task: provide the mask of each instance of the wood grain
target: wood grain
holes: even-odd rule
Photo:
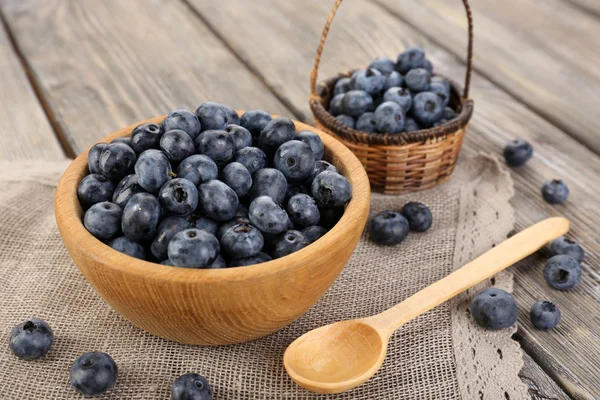
[[[600,36],[600,24],[597,18],[560,0],[535,1],[527,0],[513,0],[508,8],[505,3],[492,0],[472,1],[476,29],[474,66],[477,70],[550,121],[578,139],[600,154],[600,137],[595,133],[600,123],[600,115],[595,111],[600,101],[600,72],[592,66],[600,64],[600,44],[590,38]],[[416,2],[412,0],[374,0],[396,14],[457,55],[463,56],[466,46],[466,22],[462,8],[455,0],[428,0]]]
[[[600,3],[595,0],[568,0],[566,1],[570,2],[573,6],[578,7],[585,11],[589,12],[599,18],[600,18]]]
[[[0,24],[0,75],[2,79],[0,86],[0,120],[2,124],[0,131],[0,160],[36,159],[59,160],[66,158],[63,151],[27,77],[26,73],[16,53],[2,24]]]
[[[600,305],[600,283],[597,277],[600,270],[600,239],[597,234],[600,219],[597,210],[600,193],[600,159],[592,152],[479,74],[473,76],[472,96],[477,104],[463,148],[463,155],[472,155],[482,151],[500,156],[505,143],[515,138],[523,138],[531,142],[535,149],[534,157],[525,167],[510,170],[516,186],[512,203],[516,212],[517,230],[552,215],[563,215],[572,222],[571,236],[580,241],[587,251],[582,283],[579,288],[569,292],[550,291],[542,276],[543,258],[535,259],[532,266],[516,268],[515,290],[521,310],[529,310],[534,299],[548,298],[557,302],[568,316],[564,318],[560,329],[548,334],[533,330],[524,311],[520,319],[522,330],[528,333],[524,341],[539,340],[545,344],[543,351],[553,356],[556,364],[572,372],[571,378],[562,378],[561,386],[583,387],[600,398],[600,383],[590,371],[600,370],[600,326],[588,315],[596,315]],[[305,1],[301,12],[290,2],[260,2],[261,7],[231,0],[222,0],[218,6],[209,0],[192,0],[196,9],[220,22],[214,26],[235,50],[277,88],[279,94],[308,114],[308,79],[321,31],[332,2]],[[342,70],[368,64],[375,56],[394,56],[407,45],[422,45],[442,73],[459,80],[464,76],[464,64],[454,56],[433,43],[406,24],[371,3],[347,1],[341,7],[334,23],[323,55],[321,80]],[[571,189],[571,199],[562,206],[550,206],[541,200],[540,189],[543,182],[554,177],[564,178]],[[558,379],[557,367],[548,370],[552,377]],[[525,290],[531,293],[530,298],[522,295]],[[277,55],[271,55],[274,48],[278,49]]]
[[[25,0],[21,1],[2,1],[1,7],[10,28],[14,33],[26,59],[33,69],[43,94],[50,106],[50,110],[76,154],[98,139],[119,128],[150,116],[163,114],[173,109],[184,107],[194,109],[203,101],[211,100],[223,102],[235,108],[262,108],[281,115],[290,114],[259,80],[244,67],[182,2],[167,0],[135,1],[47,1]]]
[[[528,390],[532,400],[572,400],[541,368],[527,353],[523,354],[524,366],[518,377],[528,386]]]

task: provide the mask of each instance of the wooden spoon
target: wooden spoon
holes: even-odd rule
[[[284,355],[284,365],[290,377],[299,385],[309,390],[320,393],[339,393],[357,387],[373,376],[381,366],[385,357],[389,338],[400,326],[462,292],[487,279],[540,249],[552,240],[566,234],[569,229],[569,220],[558,217],[544,220],[513,236],[466,265],[437,282],[415,294],[399,304],[377,315],[365,318],[334,323],[311,331],[296,339],[287,349]]]

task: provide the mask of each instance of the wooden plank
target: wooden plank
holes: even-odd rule
[[[600,153],[600,136],[595,133],[600,123],[600,114],[595,110],[600,101],[600,72],[594,66],[600,64],[600,44],[594,39],[600,36],[600,21],[595,17],[561,0],[513,0],[508,8],[505,3],[492,0],[472,1],[475,24],[475,48],[474,65],[481,73],[552,122],[590,147],[595,153]],[[467,36],[465,11],[459,0],[426,0],[416,2],[412,0],[374,0],[412,25],[460,57],[465,57]]]
[[[41,106],[4,28],[0,25],[0,75],[2,79],[0,86],[0,120],[2,124],[0,131],[0,160],[36,159],[57,160],[65,158],[64,154],[51,126]]]
[[[123,126],[182,107],[194,109],[203,101],[211,100],[223,102],[238,109],[261,108],[286,116],[290,112],[222,44],[183,3],[166,0],[138,1],[123,1],[119,0],[80,2],[26,0],[22,1],[2,1],[2,9],[27,62],[31,65],[52,113],[73,150],[78,153],[94,141]]]
[[[519,375],[521,379],[527,386],[532,400],[569,400],[571,399],[540,367],[528,354],[523,354],[524,366]]]
[[[516,269],[515,291],[522,312],[520,319],[525,341],[537,340],[544,343],[544,350],[556,359],[556,364],[573,373],[562,381],[563,386],[581,387],[599,397],[600,385],[593,372],[600,369],[600,326],[590,315],[596,315],[599,304],[596,273],[600,268],[600,243],[596,233],[600,220],[597,210],[597,200],[600,195],[600,158],[477,73],[473,79],[472,95],[475,100],[475,115],[465,142],[464,155],[470,155],[482,151],[500,155],[505,142],[518,137],[528,140],[535,146],[535,156],[526,167],[512,170],[516,192],[513,201],[517,218],[517,230],[551,215],[563,215],[572,221],[572,236],[586,247],[587,253],[582,283],[577,289],[564,293],[550,290],[542,278],[543,258],[528,261],[530,266]],[[324,2],[316,0],[303,2],[301,11],[291,2],[263,2],[258,6],[233,0],[223,0],[218,5],[209,0],[191,0],[197,11],[220,23],[211,26],[255,69],[261,71],[265,80],[278,90],[278,94],[308,115],[308,78],[321,31],[332,1]],[[333,24],[323,58],[322,79],[341,70],[367,64],[375,56],[393,56],[406,46],[414,44],[424,46],[440,72],[460,80],[465,72],[461,61],[430,41],[406,24],[390,15],[374,4],[346,1]],[[533,330],[526,315],[534,299],[550,298],[563,309],[564,318],[559,329],[546,333]],[[572,191],[571,199],[563,206],[550,206],[541,199],[540,188],[544,181],[555,177],[565,178]]]
[[[600,4],[598,1],[594,0],[566,0],[569,2],[574,5],[574,6],[579,7],[583,10],[592,14],[598,17],[600,17]]]

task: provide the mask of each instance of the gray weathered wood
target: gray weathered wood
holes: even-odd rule
[[[566,0],[575,6],[580,8],[597,16],[598,17],[600,17],[600,2],[599,2],[595,0]]]
[[[539,340],[545,344],[544,351],[550,353],[562,367],[572,372],[570,380],[561,378],[563,387],[574,388],[578,385],[600,397],[600,383],[592,371],[600,369],[600,327],[589,315],[596,315],[599,306],[596,273],[600,268],[600,244],[597,233],[600,217],[597,212],[597,200],[600,196],[600,158],[563,132],[533,112],[485,78],[476,74],[473,80],[472,96],[475,100],[475,115],[466,139],[464,155],[483,151],[500,155],[505,142],[520,136],[534,144],[535,157],[524,167],[512,170],[515,186],[514,204],[518,230],[551,215],[563,215],[572,221],[572,236],[586,247],[588,253],[581,286],[569,292],[551,291],[542,278],[543,259],[536,259],[532,267],[516,269],[515,290],[522,313],[520,323],[525,333],[523,341]],[[308,115],[308,78],[321,31],[332,2],[304,1],[301,13],[294,2],[273,2],[243,3],[232,0],[224,0],[217,4],[209,0],[190,0],[198,11],[218,23],[212,25],[235,51],[255,69],[260,71],[271,86],[277,88],[278,94]],[[460,80],[465,72],[462,62],[428,40],[409,26],[373,4],[347,1],[342,6],[333,24],[323,57],[322,79],[338,71],[366,64],[375,56],[393,56],[407,45],[415,44],[424,46],[437,67],[445,74]],[[559,329],[547,334],[531,329],[526,312],[535,299],[553,299],[564,311],[564,319]],[[572,191],[571,199],[564,205],[551,207],[541,199],[540,188],[544,181],[555,177],[565,178]],[[531,296],[523,295],[526,290]]]
[[[60,160],[66,158],[48,120],[28,80],[25,72],[10,42],[8,35],[4,28],[0,25],[0,76],[2,77],[0,85],[0,120],[2,124],[0,131],[0,160],[35,159]]]
[[[529,355],[524,354],[524,367],[519,375],[521,379],[528,387],[532,400],[571,400],[571,399],[540,367]]]
[[[289,113],[258,79],[245,68],[183,3],[165,0],[141,1],[45,1],[2,1],[2,10],[27,61],[31,65],[52,113],[74,151],[78,153],[94,141],[123,126],[182,107],[194,109],[203,101],[211,100],[223,102],[239,109],[260,108],[284,115]]]
[[[471,1],[475,20],[475,50],[474,65],[484,75],[549,120],[600,154],[600,137],[597,133],[600,117],[596,110],[600,100],[600,73],[594,66],[600,64],[600,44],[591,38],[600,37],[600,21],[595,17],[561,0],[532,1],[528,0],[511,0],[509,4],[493,0]],[[374,0],[393,12],[460,57],[464,57],[467,42],[465,12],[460,1],[452,0]]]

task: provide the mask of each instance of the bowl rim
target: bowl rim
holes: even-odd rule
[[[128,136],[136,126],[146,123],[160,123],[166,115],[133,123],[116,131],[95,142],[74,159],[64,173],[57,186],[54,203],[55,214],[61,237],[70,236],[69,240],[72,245],[69,252],[78,252],[95,261],[99,265],[110,268],[113,272],[146,280],[189,282],[195,281],[212,282],[256,280],[266,276],[288,272],[296,267],[292,256],[304,259],[309,258],[310,254],[322,254],[329,251],[330,240],[318,240],[306,247],[288,256],[255,265],[220,269],[199,269],[177,268],[135,258],[119,252],[93,236],[86,230],[82,222],[83,210],[80,205],[77,194],[77,188],[82,178],[88,174],[88,151],[97,143],[109,143],[115,138]],[[320,136],[327,151],[331,152],[344,165],[345,175],[352,185],[353,195],[338,223],[321,238],[344,237],[364,228],[364,215],[368,214],[370,205],[370,186],[366,172],[358,159],[347,147],[331,136],[312,126],[293,120],[297,131],[308,130],[315,132]],[[238,111],[239,116],[244,112]]]

